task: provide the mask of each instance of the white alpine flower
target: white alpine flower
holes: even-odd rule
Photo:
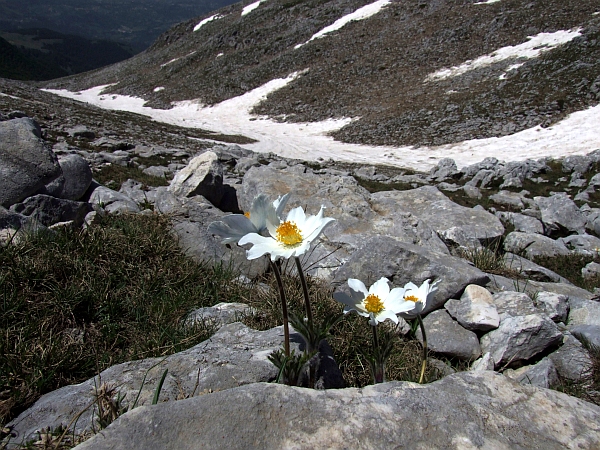
[[[406,316],[411,317],[421,314],[432,294],[437,289],[437,285],[440,280],[437,280],[430,285],[430,280],[428,279],[418,286],[411,282],[407,283],[404,287],[405,291],[403,296],[405,301],[413,302],[415,306]]]
[[[293,256],[300,256],[309,248],[311,243],[319,236],[325,227],[336,219],[323,217],[324,206],[316,216],[311,215],[307,216],[301,206],[290,210],[285,221],[273,220],[267,216],[266,225],[270,236],[266,237],[254,232],[247,234],[239,240],[239,245],[253,244],[252,248],[246,252],[249,260],[255,259],[269,253],[272,261],[282,257],[287,259]]]
[[[271,203],[266,195],[262,194],[258,195],[254,200],[249,212],[242,214],[232,214],[224,217],[218,221],[210,223],[207,230],[212,234],[217,235],[223,238],[222,243],[225,244],[233,242],[237,242],[244,236],[250,233],[263,234],[267,228],[267,221],[278,221],[284,208],[288,201],[289,193],[277,199]]]
[[[351,294],[349,295],[343,292],[337,292],[333,295],[336,300],[346,305],[344,309],[344,314],[355,310],[360,316],[369,317],[369,323],[373,326],[388,319],[392,320],[394,323],[398,323],[397,314],[409,311],[415,307],[414,302],[404,300],[405,288],[394,288],[390,291],[388,278],[382,277],[371,286],[368,290],[362,281],[352,278],[348,279],[348,284],[351,289]]]

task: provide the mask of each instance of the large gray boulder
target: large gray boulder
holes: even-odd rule
[[[41,137],[41,130],[39,126],[33,119],[21,118],[7,121],[0,122],[0,206],[8,207],[19,202],[43,189],[49,183],[60,176],[62,172],[56,156],[44,143]]]
[[[61,222],[67,222],[72,221],[74,225],[78,227],[82,225],[85,217],[92,209],[89,203],[73,201],[40,194],[28,198],[23,202],[11,206],[10,211],[18,213],[27,216],[45,226],[49,226]]]
[[[569,197],[566,193],[561,192],[549,197],[535,197],[534,200],[541,211],[542,221],[545,227],[545,234],[550,235],[567,231],[582,234],[585,232],[586,218],[573,201]]]
[[[381,236],[367,239],[361,247],[354,251],[348,260],[335,274],[334,283],[345,284],[348,278],[358,278],[368,285],[382,277],[392,280],[394,286],[402,287],[410,281],[418,285],[427,279],[437,279],[441,280],[429,303],[425,307],[425,313],[442,307],[447,299],[459,297],[467,286],[471,284],[484,285],[490,280],[485,274],[462,259],[429,250],[425,248],[400,242],[391,237]]]
[[[46,192],[52,196],[69,200],[78,200],[82,198],[92,183],[92,171],[87,161],[82,157],[76,154],[69,154],[59,158],[59,163],[62,170],[62,176],[52,182],[46,186]]]
[[[218,207],[224,194],[223,185],[223,168],[216,153],[208,151],[193,158],[186,167],[177,172],[172,180],[168,189],[175,195],[181,197],[189,197],[197,195],[201,195]]]
[[[558,392],[521,385],[500,374],[486,371],[458,373],[426,386],[405,382],[390,382],[358,389],[315,391],[272,384],[259,383],[180,401],[139,408],[123,416],[105,430],[79,446],[78,450],[139,450],[244,449],[315,449],[319,448],[386,449],[404,447],[418,449],[542,449],[546,450],[589,449],[600,447],[600,408],[596,406]]]
[[[441,236],[456,235],[456,229],[463,235],[467,237],[467,242],[451,242],[461,245],[467,246],[471,243],[468,239],[474,239],[484,242],[502,236],[505,230],[499,219],[492,214],[483,210],[463,207],[453,202],[436,188],[432,186],[424,186],[417,189],[406,191],[391,191],[379,192],[372,195],[373,199],[386,199],[393,202],[398,210],[409,212],[423,220]]]
[[[495,368],[499,369],[506,365],[510,366],[524,362],[545,351],[556,347],[562,343],[563,336],[553,321],[546,317],[534,314],[530,315],[502,318],[499,328],[490,332],[482,337],[480,341],[482,352],[490,352],[495,364]]]

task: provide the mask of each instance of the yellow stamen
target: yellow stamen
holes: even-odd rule
[[[384,310],[384,305],[381,299],[377,296],[373,294],[369,294],[365,299],[364,304],[365,302],[365,309],[370,313],[376,314]]]
[[[419,298],[417,296],[413,295],[409,295],[404,297],[404,300],[409,301],[415,302],[415,303],[419,301]]]
[[[286,246],[296,246],[302,243],[303,239],[297,226],[294,222],[285,221],[277,228],[276,232],[276,236],[277,240]]]
[[[244,214],[245,218],[246,216],[249,220],[250,216],[250,212],[245,212]]]

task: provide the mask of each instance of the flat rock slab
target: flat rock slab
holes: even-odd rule
[[[392,382],[356,389],[317,391],[272,384],[259,383],[180,401],[138,408],[123,416],[101,433],[77,447],[78,450],[139,449],[149,450],[233,449],[312,449],[321,448],[374,449],[410,448],[419,449],[538,449],[551,450],[600,448],[600,407],[554,391],[521,385],[499,374],[485,371],[455,374],[425,386],[407,382]]]
[[[77,385],[66,386],[43,396],[32,406],[9,424],[16,434],[15,443],[35,437],[35,431],[45,427],[55,427],[68,424],[74,416],[84,410],[93,399],[94,386],[105,382],[118,386],[120,393],[126,396],[127,403],[131,405],[138,394],[144,375],[146,377],[137,405],[149,404],[164,370],[169,369],[160,396],[161,401],[174,400],[183,396],[205,392],[229,389],[250,383],[271,381],[276,378],[277,368],[266,358],[271,352],[280,348],[283,341],[283,326],[264,331],[255,331],[238,322],[222,327],[213,337],[185,351],[162,358],[152,358],[124,363],[110,367],[96,377]],[[92,429],[95,419],[93,410],[89,409],[76,423],[77,432]],[[292,333],[296,351],[302,339],[298,334]]]

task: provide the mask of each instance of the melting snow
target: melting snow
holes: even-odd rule
[[[264,0],[260,0],[258,1],[253,3],[243,8],[241,15],[243,16],[249,13],[258,7]]]
[[[197,24],[194,28],[193,31],[195,32],[199,30],[202,26],[214,20],[220,19],[220,18],[224,17],[224,16],[220,14],[216,14],[204,19]]]
[[[453,158],[459,167],[479,162],[490,155],[506,161],[512,161],[549,156],[560,157],[572,154],[584,154],[600,147],[600,105],[571,114],[562,121],[548,128],[534,127],[509,136],[474,140],[434,147],[391,147],[350,144],[335,141],[326,134],[339,129],[353,120],[348,118],[312,123],[279,123],[262,116],[251,115],[249,111],[269,94],[285,86],[298,77],[300,73],[294,73],[286,78],[273,80],[241,96],[229,99],[211,107],[206,106],[195,100],[176,102],[170,110],[153,109],[144,105],[145,99],[120,95],[103,95],[102,92],[108,85],[95,87],[81,92],[72,92],[65,90],[45,90],[55,94],[96,105],[106,109],[134,112],[148,116],[157,121],[190,128],[199,128],[227,134],[240,134],[259,141],[244,147],[259,152],[272,152],[285,157],[306,160],[316,160],[321,158],[370,164],[378,163],[429,171],[441,159],[447,157]]]
[[[529,59],[537,57],[543,52],[550,50],[555,47],[570,41],[576,37],[581,35],[581,29],[577,28],[569,31],[562,30],[552,33],[541,33],[537,35],[528,37],[528,41],[519,45],[504,47],[489,55],[482,56],[474,60],[470,60],[458,66],[447,69],[441,69],[426,77],[425,82],[454,77],[461,75],[469,71],[494,64],[508,59],[519,58]]]
[[[495,3],[501,1],[499,0],[489,0],[480,2],[473,3],[476,5],[490,4]]]
[[[153,92],[159,92],[165,89],[164,87],[160,86],[161,87],[157,87],[153,89]]]
[[[194,51],[182,57],[178,57],[171,60],[167,62],[160,65],[161,68],[165,68],[164,67],[173,63],[183,58],[186,58],[196,53],[196,51]]]
[[[355,11],[339,19],[332,24],[324,28],[320,31],[312,36],[309,40],[302,44],[295,45],[295,49],[299,48],[315,39],[321,38],[327,34],[340,29],[348,23],[354,21],[366,19],[376,14],[385,6],[391,2],[391,0],[380,0],[362,7]]]

